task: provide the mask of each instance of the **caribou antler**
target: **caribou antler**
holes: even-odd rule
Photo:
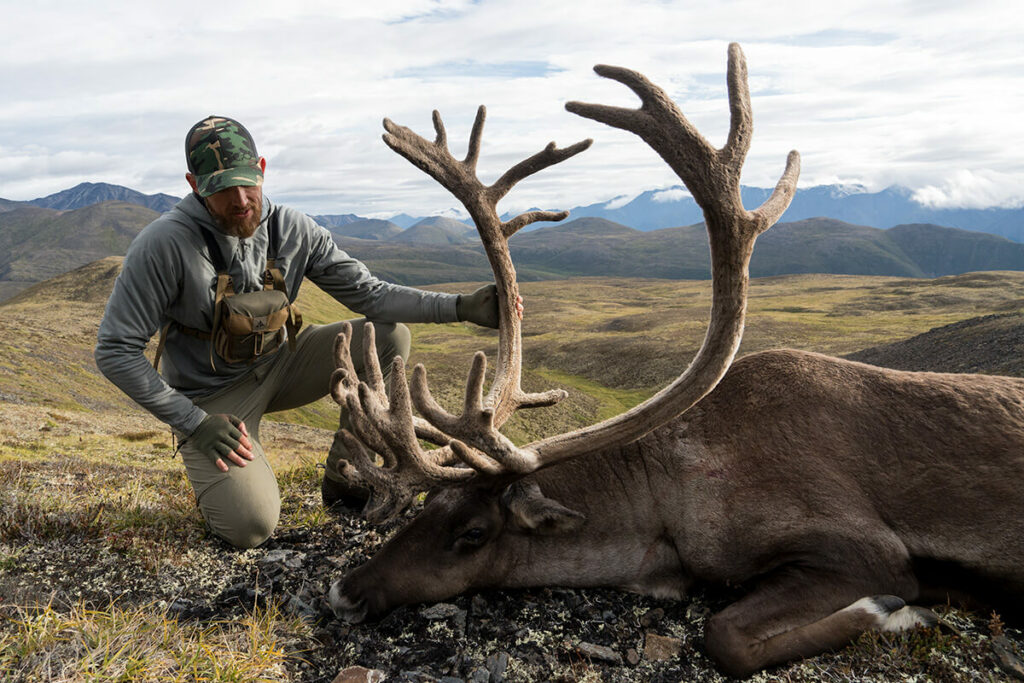
[[[366,443],[389,450],[383,469],[419,471],[420,485],[441,479],[464,482],[473,472],[483,476],[519,476],[575,456],[628,443],[689,409],[714,388],[733,360],[742,335],[749,277],[748,266],[756,237],[777,220],[793,198],[799,173],[799,155],[795,150],[789,153],[785,170],[770,198],[754,212],[743,209],[740,193],[740,172],[751,142],[752,122],[745,61],[738,44],[729,46],[728,83],[731,123],[727,143],[716,150],[692,125],[665,93],[639,73],[618,67],[596,66],[596,73],[627,85],[642,101],[638,110],[573,102],[565,106],[570,112],[636,133],[658,152],[680,177],[703,210],[711,248],[713,295],[710,322],[703,344],[688,368],[668,387],[630,411],[590,427],[517,447],[497,430],[516,408],[554,403],[561,392],[525,396],[519,387],[522,359],[519,321],[515,311],[516,283],[506,241],[517,229],[536,220],[562,220],[566,213],[533,212],[503,223],[497,218],[496,203],[519,179],[587,148],[589,140],[558,151],[553,145],[514,167],[488,188],[474,177],[485,110],[481,107],[474,125],[467,157],[462,163],[451,158],[440,117],[433,113],[437,139],[432,143],[385,119],[386,143],[437,180],[461,200],[475,220],[497,280],[501,306],[498,370],[487,399],[481,398],[485,363],[484,354],[477,354],[468,380],[464,412],[459,418],[447,414],[431,398],[422,365],[414,369],[411,399],[430,424],[433,441],[448,444],[426,455],[415,443],[414,433],[428,438],[427,429],[414,428],[401,363],[397,360],[392,372],[391,403],[400,405],[386,409],[382,381],[373,380],[347,392],[347,405],[359,416],[355,430]],[[412,477],[395,476],[372,486],[413,487]]]
[[[525,472],[532,470],[534,462],[520,460],[517,447],[497,431],[517,409],[552,405],[568,395],[562,390],[526,394],[521,387],[521,329],[517,308],[518,288],[507,240],[520,229],[536,221],[562,221],[569,212],[535,211],[521,214],[504,223],[498,215],[497,204],[518,181],[586,150],[593,142],[588,139],[561,150],[552,142],[545,149],[510,168],[491,186],[486,186],[475,176],[486,112],[482,105],[478,110],[470,138],[467,157],[459,162],[448,149],[445,127],[437,110],[432,113],[436,137],[432,143],[410,130],[385,118],[383,142],[434,178],[463,203],[475,223],[495,275],[499,304],[499,342],[495,378],[486,397],[482,393],[486,362],[482,353],[477,354],[469,376],[463,413],[456,417],[444,411],[431,396],[423,367],[418,365],[413,372],[412,399],[427,421],[413,417],[403,363],[397,357],[391,373],[390,398],[385,390],[375,353],[372,325],[367,324],[364,348],[368,382],[358,383],[347,349],[351,330],[341,333],[336,349],[336,371],[331,383],[334,399],[350,411],[355,435],[339,429],[334,448],[344,444],[363,480],[375,491],[367,516],[377,520],[401,510],[417,492],[438,481],[463,481],[477,471],[496,474],[506,469]],[[440,449],[425,451],[419,446],[418,437],[442,445]],[[373,458],[363,445],[382,456],[384,468],[374,467]],[[461,461],[473,469],[457,466]]]

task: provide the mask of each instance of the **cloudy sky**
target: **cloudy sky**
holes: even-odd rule
[[[678,179],[640,139],[565,112],[569,99],[634,107],[637,101],[624,86],[595,76],[591,66],[601,62],[634,68],[664,88],[715,146],[723,144],[728,124],[725,77],[727,43],[737,40],[748,58],[756,134],[742,177],[745,185],[773,186],[792,147],[803,153],[802,187],[833,183],[860,184],[874,191],[895,183],[913,188],[921,201],[948,206],[1020,206],[1024,201],[1024,14],[1006,0],[849,0],[843,3],[747,0],[515,0],[347,0],[123,2],[112,0],[4,1],[0,37],[0,197],[19,201],[44,196],[84,181],[117,183],[148,193],[185,194],[183,136],[189,126],[209,113],[232,116],[247,124],[268,161],[266,191],[274,199],[312,213],[431,214],[453,208],[457,201],[380,141],[381,119],[386,116],[432,138],[431,109],[441,110],[455,155],[462,157],[477,104],[489,108],[478,175],[487,183],[552,140],[563,146],[592,136],[592,150],[517,185],[500,209],[569,208],[678,184]]]

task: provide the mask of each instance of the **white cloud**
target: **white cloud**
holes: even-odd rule
[[[1023,174],[1024,129],[1016,122],[1024,108],[1024,55],[1019,48],[1024,19],[1009,3],[864,0],[807,7],[805,3],[738,0],[698,4],[676,0],[380,0],[373,2],[226,0],[217,6],[213,22],[207,3],[140,3],[121,0],[42,0],[8,5],[0,29],[0,150],[26,172],[0,169],[0,198],[31,199],[86,180],[116,182],[147,192],[183,193],[181,137],[193,122],[212,112],[238,117],[252,130],[269,163],[268,194],[316,213],[434,213],[458,206],[442,188],[380,143],[384,115],[431,138],[430,110],[442,111],[454,154],[463,156],[476,105],[489,106],[479,176],[487,183],[552,140],[562,146],[593,136],[592,150],[522,182],[503,203],[502,209],[568,208],[680,184],[661,159],[635,136],[567,114],[563,104],[571,99],[634,107],[638,101],[626,87],[592,74],[593,63],[618,64],[639,70],[664,88],[713,145],[723,144],[729,126],[725,86],[726,43],[738,40],[747,54],[756,132],[743,174],[744,184],[774,186],[791,148],[802,151],[802,187],[842,180],[876,189],[898,182],[918,189],[933,202],[1013,202],[1014,184]],[[973,169],[974,185],[958,179],[958,169]],[[76,170],[66,160],[85,160]]]
[[[620,208],[626,205],[638,196],[634,194],[632,195],[624,195],[616,197],[604,204],[604,208],[608,210],[612,210]]]
[[[682,200],[691,196],[689,192],[681,188],[672,188],[660,191],[651,196],[652,201],[658,203],[677,202]]]
[[[950,175],[939,185],[928,185],[915,191],[911,197],[919,203],[934,208],[985,208],[990,207],[1019,208],[1024,206],[1024,173],[1014,175],[1002,174],[990,171],[960,170]]]

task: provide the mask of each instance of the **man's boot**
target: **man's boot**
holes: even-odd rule
[[[362,510],[370,495],[369,489],[360,482],[357,471],[346,458],[346,451],[343,443],[337,442],[332,447],[328,455],[325,465],[325,472],[321,485],[322,500],[325,507],[330,508],[340,506],[354,510]],[[346,410],[341,410],[340,427],[351,430],[351,425]]]

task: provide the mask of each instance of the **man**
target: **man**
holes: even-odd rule
[[[211,531],[236,547],[254,547],[267,540],[276,526],[281,505],[277,482],[260,444],[259,425],[264,413],[303,406],[328,394],[334,343],[340,323],[309,327],[296,336],[296,325],[280,331],[264,332],[269,319],[296,321],[290,306],[306,277],[350,309],[367,317],[353,323],[352,357],[362,372],[362,325],[372,319],[382,368],[387,371],[395,354],[408,358],[411,336],[402,322],[450,322],[462,320],[497,328],[497,305],[493,284],[466,296],[427,292],[380,281],[335,245],[329,233],[301,212],[272,203],[261,194],[266,160],[258,155],[251,135],[238,121],[213,115],[197,123],[186,136],[187,175],[192,193],[144,229],[130,245],[99,329],[95,358],[102,373],[134,400],[170,426],[181,440],[180,451],[202,513]],[[249,321],[256,331],[243,338],[221,316],[231,302],[256,301],[257,308],[272,298],[276,289],[279,302]],[[358,492],[345,482],[343,457],[329,456],[322,491],[326,506]],[[157,330],[161,330],[162,376],[143,356],[144,347]]]

